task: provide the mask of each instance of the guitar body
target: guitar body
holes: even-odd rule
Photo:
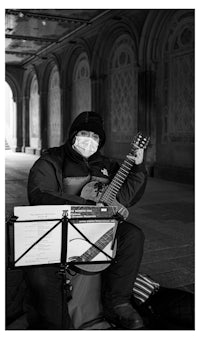
[[[107,268],[110,264],[110,262],[106,263],[100,263],[96,264],[94,261],[94,264],[79,264],[75,264],[74,269],[77,273],[87,274],[91,274],[93,273],[95,274]],[[86,240],[82,239],[77,239],[77,238],[73,240],[72,239],[74,247],[81,249],[81,251],[85,252],[88,251],[88,243]],[[82,256],[74,256],[69,258],[69,261],[72,262],[82,262],[84,263],[84,255]],[[114,259],[116,252],[117,243],[115,240],[115,242],[112,255]],[[101,253],[100,253],[96,256],[95,257],[95,261],[102,260],[101,255]],[[111,247],[111,241],[104,249],[105,252],[110,245]],[[106,258],[102,259],[105,260],[105,259]],[[92,261],[93,260],[89,261],[92,262]]]
[[[92,181],[90,182],[84,186],[81,192],[81,197],[85,198],[83,199],[88,199],[97,202],[101,202],[101,198],[102,194],[106,191],[107,187],[107,185],[101,185],[100,187],[99,182],[97,181]],[[116,198],[115,197],[112,201],[112,204],[109,204],[109,205],[114,207],[115,209],[115,214],[118,213],[124,220],[128,218],[129,212],[127,208],[126,208],[116,200]]]

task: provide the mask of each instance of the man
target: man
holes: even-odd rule
[[[68,141],[63,145],[59,147],[52,148],[43,153],[33,166],[29,174],[28,187],[28,197],[31,205],[61,205],[65,204],[72,205],[89,205],[96,204],[95,202],[81,197],[81,191],[84,186],[93,179],[103,182],[109,183],[119,169],[119,165],[115,162],[99,153],[105,142],[105,134],[101,116],[94,112],[82,112],[74,121],[70,129]],[[124,221],[119,223],[116,234],[117,244],[116,260],[102,274],[102,300],[105,316],[108,321],[115,324],[121,328],[132,329],[137,329],[143,326],[142,320],[138,313],[133,308],[130,303],[131,294],[134,281],[138,272],[143,252],[143,247],[144,237],[142,232],[138,227]],[[34,295],[33,300],[35,307],[42,317],[46,327],[51,328],[59,328],[59,317],[61,298],[58,285],[57,289],[49,283],[48,277],[52,276],[50,268],[45,273],[42,267],[39,274],[38,269],[34,269],[28,273],[28,281]],[[126,207],[129,207],[136,203],[143,195],[146,184],[147,175],[143,160],[143,149],[137,149],[134,158],[135,163],[122,187],[117,195],[117,200]],[[47,297],[47,293],[52,297]]]

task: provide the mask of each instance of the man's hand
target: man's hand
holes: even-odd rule
[[[139,149],[135,150],[135,154],[133,155],[129,154],[126,156],[130,159],[133,159],[134,160],[136,165],[138,165],[142,163],[143,161],[144,153],[144,149],[142,148],[137,148]]]

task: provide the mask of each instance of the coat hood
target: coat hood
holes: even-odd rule
[[[105,142],[105,133],[103,127],[103,122],[102,117],[98,114],[94,112],[90,111],[86,111],[81,113],[77,116],[73,122],[69,131],[69,140],[71,145],[73,140],[73,139],[78,132],[82,130],[91,131],[99,135],[100,140],[99,147],[99,148],[103,147],[103,146]]]

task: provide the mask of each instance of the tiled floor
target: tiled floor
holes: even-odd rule
[[[176,183],[153,178],[149,178],[145,194],[138,204],[130,209],[130,221],[142,228],[145,235],[145,241],[144,254],[140,271],[148,274],[165,286],[183,288],[193,292],[194,276],[194,196],[193,187],[189,185]],[[28,173],[30,168],[38,156],[20,153],[14,153],[6,150],[6,217],[12,215],[14,206],[28,205],[26,189]]]

